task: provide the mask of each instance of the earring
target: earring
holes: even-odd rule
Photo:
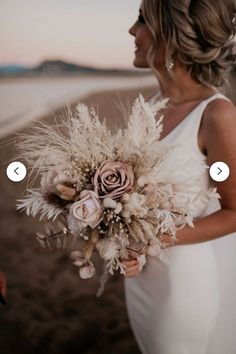
[[[173,59],[172,58],[169,60],[168,61],[166,64],[166,67],[168,71],[171,71],[174,67],[175,64]]]

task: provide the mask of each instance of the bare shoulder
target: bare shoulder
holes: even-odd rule
[[[201,141],[201,145],[206,148],[217,140],[218,141],[227,141],[227,139],[231,140],[233,136],[235,140],[236,130],[236,108],[232,102],[222,98],[213,100],[209,103],[204,111],[203,115],[200,129]]]
[[[229,124],[236,124],[236,108],[232,102],[222,98],[219,98],[214,100],[209,103],[204,111],[202,119],[202,124],[209,128],[220,127],[220,128],[225,127]]]
[[[216,161],[223,161],[230,167],[230,177],[223,183],[216,183],[214,182],[221,197],[221,207],[236,210],[236,150],[236,110],[233,103],[224,99],[216,99],[208,104],[204,112],[202,119],[202,128],[201,128],[204,146],[202,145],[206,154],[206,160],[209,167]]]

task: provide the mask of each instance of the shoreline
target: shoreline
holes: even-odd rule
[[[41,119],[47,115],[52,114],[56,111],[64,106],[73,104],[76,100],[78,102],[85,99],[89,95],[103,92],[129,90],[135,89],[137,87],[145,88],[155,85],[156,81],[155,76],[118,77],[106,77],[88,76],[83,78],[79,77],[53,78],[29,80],[20,81],[16,80],[12,82],[0,83],[0,104],[1,108],[0,127],[0,138],[6,137],[18,130],[22,128],[30,122]]]

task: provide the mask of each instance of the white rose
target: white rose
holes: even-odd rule
[[[94,228],[100,223],[103,213],[103,209],[96,193],[89,190],[81,192],[80,196],[82,199],[77,202],[73,203],[70,208],[70,214],[68,218],[68,222],[71,232],[78,230],[79,231],[87,226],[91,226],[89,227]]]

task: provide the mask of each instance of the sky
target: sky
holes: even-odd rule
[[[128,34],[128,30],[137,17],[141,0],[0,0],[0,64],[8,64],[35,65],[46,59],[61,59],[81,64],[109,68],[115,67],[128,68],[132,67],[134,52],[134,38]]]

